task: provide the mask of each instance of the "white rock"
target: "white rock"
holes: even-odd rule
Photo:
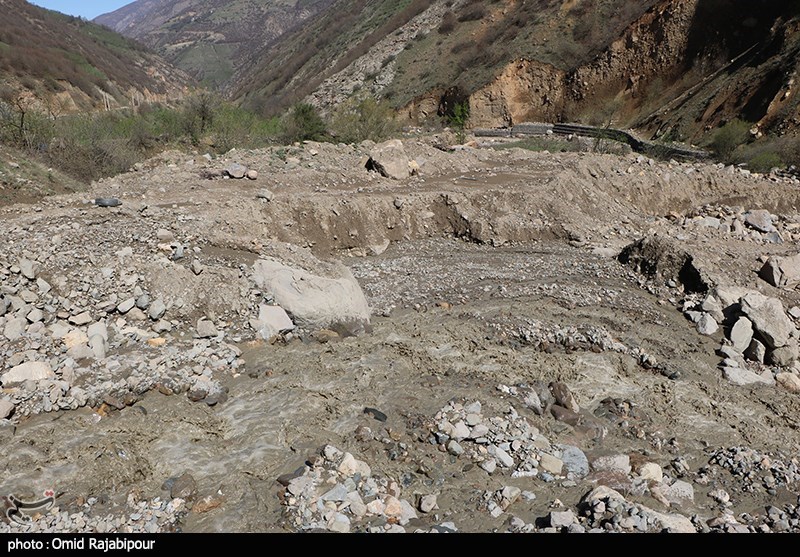
[[[707,313],[703,313],[696,325],[696,328],[699,333],[708,336],[715,334],[719,329],[719,327],[715,319],[711,315]]]
[[[628,475],[631,471],[630,459],[629,455],[620,454],[616,455],[612,455],[600,457],[591,462],[592,468],[596,471],[605,471],[621,473]]]
[[[89,311],[85,311],[81,313],[70,317],[69,322],[77,326],[86,325],[92,322],[93,320]]]
[[[342,460],[337,469],[338,471],[345,476],[352,476],[357,473],[359,474],[364,478],[371,476],[371,470],[369,466],[366,462],[356,459],[350,452],[345,452]]]
[[[4,419],[9,417],[15,409],[15,405],[11,401],[6,398],[0,398],[0,419]]]
[[[350,271],[340,263],[328,265],[319,262],[314,266],[326,272],[326,276],[317,275],[303,269],[290,267],[274,259],[260,259],[253,265],[253,280],[259,288],[271,294],[275,302],[293,316],[296,325],[309,329],[331,328],[340,324],[350,328],[352,332],[359,332],[370,325],[370,310],[364,294]]]
[[[438,508],[437,501],[437,496],[434,494],[428,494],[430,495],[425,495],[420,498],[419,506],[419,510],[424,513],[429,513]]]
[[[129,312],[135,305],[136,300],[132,296],[117,305],[117,311],[121,314],[125,314]]]
[[[50,366],[47,362],[26,362],[12,368],[7,372],[0,376],[0,382],[5,387],[18,385],[26,381],[31,380],[36,381],[55,378],[55,375]]]
[[[460,441],[465,439],[470,436],[470,430],[468,426],[461,420],[454,424],[451,435],[456,441]]]
[[[733,326],[730,332],[730,339],[733,344],[733,346],[739,353],[743,353],[750,345],[753,337],[753,329],[752,322],[745,317],[740,317]]]
[[[499,447],[493,445],[489,447],[489,453],[497,460],[500,465],[505,467],[510,468],[514,466],[514,460],[506,451]]]
[[[644,479],[651,480],[660,483],[663,479],[663,471],[660,465],[655,463],[649,462],[640,466],[637,472],[640,477]]]
[[[726,367],[723,368],[723,376],[729,381],[735,384],[742,386],[754,384],[760,384],[771,385],[775,383],[771,376],[759,375],[747,369],[736,367]]]
[[[215,337],[219,334],[213,322],[207,319],[201,319],[197,321],[196,329],[198,338],[211,338]]]
[[[14,318],[8,319],[4,327],[4,336],[11,341],[15,340],[23,336],[28,325],[28,320],[23,317],[16,317]]]
[[[257,331],[262,338],[268,340],[278,334],[294,330],[295,326],[284,309],[279,306],[274,306],[261,304],[259,308],[259,316],[257,321],[258,327]]]
[[[549,454],[545,453],[540,453],[540,461],[539,465],[542,470],[555,475],[560,475],[562,471],[563,465],[563,461]]]

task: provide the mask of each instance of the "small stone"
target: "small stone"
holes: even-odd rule
[[[37,265],[33,262],[25,258],[21,258],[18,264],[21,274],[25,277],[31,280],[34,280],[36,276],[36,271]]]
[[[599,457],[592,461],[592,468],[596,471],[605,471],[624,474],[626,475],[631,472],[630,457],[627,455],[619,454]]]
[[[265,201],[269,202],[273,200],[275,196],[273,192],[267,189],[262,189],[256,194],[256,198],[265,200]]]
[[[638,474],[641,478],[659,483],[663,480],[663,471],[660,465],[652,462],[647,462],[649,463],[642,464],[637,471]]]
[[[707,313],[703,313],[703,314],[696,324],[696,328],[699,333],[703,335],[710,336],[714,334],[719,330],[719,326],[715,319],[711,315]]]
[[[192,272],[196,275],[200,275],[203,271],[205,267],[201,264],[199,260],[195,259],[192,261],[191,268]]]
[[[192,512],[200,514],[206,513],[219,507],[224,503],[224,498],[220,496],[208,495],[195,502],[192,508]]]
[[[165,229],[158,229],[156,233],[156,237],[159,242],[168,243],[173,242],[175,239],[174,233],[169,230]]]
[[[766,233],[776,232],[776,229],[773,224],[773,218],[769,211],[762,209],[748,211],[744,216],[744,222],[749,226],[761,232]]]
[[[349,533],[351,528],[350,523],[350,519],[345,515],[341,513],[335,513],[332,517],[327,524],[327,529],[332,532],[343,533]]]
[[[159,298],[152,303],[149,308],[148,314],[151,320],[158,321],[165,314],[166,310],[166,306],[163,301]]]
[[[571,411],[576,413],[580,411],[580,408],[574,396],[566,384],[561,382],[552,382],[549,386],[551,393],[559,405]]]
[[[5,419],[9,417],[13,413],[15,406],[11,401],[6,398],[0,398],[0,419]]]
[[[500,465],[505,467],[510,468],[514,466],[514,460],[506,451],[499,447],[493,445],[489,447],[489,453],[497,460]]]
[[[347,487],[340,483],[338,483],[331,489],[322,495],[320,498],[323,501],[344,502],[348,494],[348,490]]]
[[[141,294],[136,300],[136,307],[141,310],[145,310],[149,307],[150,303],[150,296],[146,293]]]
[[[219,334],[213,322],[207,319],[201,319],[197,321],[196,329],[198,338],[211,338],[215,337]]]
[[[668,486],[662,487],[662,493],[670,503],[681,504],[694,501],[694,490],[691,484],[682,480],[676,480],[674,483]]]
[[[724,378],[733,383],[742,386],[754,384],[773,384],[767,377],[755,373],[746,369],[737,367],[725,367],[722,369]]]
[[[35,308],[29,312],[26,316],[27,320],[32,323],[42,322],[44,318],[44,314],[39,308]]]
[[[418,508],[423,513],[429,513],[438,508],[437,503],[437,495],[433,494],[421,496]]]
[[[85,312],[80,313],[69,318],[69,322],[75,325],[79,326],[86,325],[92,322],[93,320],[90,313],[87,311],[83,311]]]
[[[103,207],[107,208],[112,207],[116,207],[122,205],[122,201],[117,198],[109,197],[99,197],[94,200],[95,205],[99,207]]]
[[[121,314],[125,314],[129,312],[134,307],[136,302],[135,298],[131,297],[117,305],[117,311]]]
[[[342,460],[337,469],[339,473],[345,476],[352,476],[359,473],[363,478],[371,477],[371,470],[369,466],[366,462],[354,458],[354,456],[350,453],[344,453]]]
[[[50,292],[51,288],[50,284],[48,282],[41,278],[37,278],[36,283],[40,293],[44,295]]]
[[[107,347],[107,343],[105,339],[102,335],[97,334],[90,337],[89,342],[89,347],[93,354],[96,359],[101,360],[106,357]]]
[[[465,439],[469,437],[471,433],[469,427],[462,421],[458,421],[453,427],[451,434],[450,434],[455,440],[460,441]]]
[[[74,347],[87,344],[89,339],[87,334],[79,329],[73,329],[63,336],[63,341],[67,349],[70,349]]]
[[[257,171],[255,170],[248,170],[246,173],[246,178],[250,180],[255,180],[257,179],[259,175]]]
[[[539,465],[542,470],[551,474],[556,475],[560,475],[562,471],[563,465],[563,461],[551,455],[543,452],[540,456],[540,461]]]
[[[733,326],[730,332],[730,339],[733,344],[733,346],[739,353],[743,353],[750,345],[750,344],[753,339],[753,329],[752,322],[745,317],[740,317]]]
[[[763,343],[754,338],[747,349],[744,353],[744,356],[753,361],[760,363],[764,363],[766,356],[766,348]]]
[[[247,173],[248,169],[244,166],[238,163],[231,163],[225,170],[226,174],[232,178],[237,179],[244,178]]]
[[[564,528],[569,526],[576,522],[576,518],[572,510],[568,510],[564,511],[551,511],[549,517],[551,527],[558,528]]]
[[[494,458],[490,458],[481,462],[479,466],[488,473],[493,474],[497,467],[497,462]]]
[[[590,469],[588,460],[584,452],[577,447],[569,445],[560,445],[561,453],[561,459],[563,463],[564,470],[568,478],[573,479],[583,479],[588,475]]]
[[[792,373],[787,372],[777,373],[776,377],[777,384],[786,390],[793,393],[800,393],[800,377]]]
[[[28,323],[27,319],[23,317],[18,317],[7,320],[3,332],[4,336],[10,341],[15,340],[23,336],[26,330]]]
[[[295,326],[291,319],[282,307],[273,305],[261,304],[259,307],[259,316],[256,323],[258,327],[258,332],[262,339],[268,340],[276,335],[288,332],[294,330]]]
[[[447,445],[447,449],[450,454],[457,456],[463,454],[464,450],[458,442],[454,440],[450,440]]]

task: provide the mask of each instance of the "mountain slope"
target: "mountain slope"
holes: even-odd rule
[[[155,100],[182,95],[191,81],[187,75],[170,67],[167,63],[137,43],[90,22],[34,6],[22,0],[0,0],[0,8],[5,16],[0,19],[0,77],[7,88],[22,90],[41,99],[46,98],[59,106],[58,111],[68,111],[106,105],[127,105],[136,100]]]
[[[176,2],[168,0],[138,0],[113,12],[99,16],[94,21],[140,41],[154,49],[175,65],[211,87],[218,87],[226,83],[238,68],[240,61],[255,51],[259,51],[289,29],[329,6],[333,0],[181,0]]]
[[[635,128],[650,135],[693,141],[735,117],[758,124],[761,131],[796,133],[800,119],[793,89],[800,48],[800,1],[756,0],[401,0],[251,1],[184,0],[173,3],[156,0],[141,0],[99,20],[157,47],[177,63],[221,88],[243,105],[266,114],[277,114],[303,98],[327,112],[352,95],[365,92],[387,99],[407,119],[417,122],[447,113],[456,103],[467,103],[470,110],[469,127],[500,127],[528,120],[571,121]]]

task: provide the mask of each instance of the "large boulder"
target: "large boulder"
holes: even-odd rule
[[[410,174],[410,161],[400,140],[394,139],[374,146],[369,153],[369,159],[367,163],[367,169],[379,172],[382,176],[398,180],[408,178]]]
[[[273,297],[274,303],[284,309],[296,325],[308,329],[330,329],[343,334],[357,334],[369,328],[370,318],[370,308],[360,287],[350,270],[340,263],[327,263],[305,256],[306,265],[302,267],[293,261],[290,266],[275,258],[260,259],[254,263],[252,277],[258,287]]]
[[[740,299],[741,310],[753,324],[753,328],[758,332],[769,348],[773,349],[782,347],[788,344],[790,336],[793,336],[796,330],[790,319],[786,314],[781,301],[775,298],[768,297],[756,292],[751,292]]]
[[[17,365],[5,373],[0,378],[0,383],[4,387],[8,387],[18,385],[30,380],[36,381],[55,378],[55,375],[50,366],[47,362],[32,361]]]
[[[760,277],[773,286],[780,287],[787,287],[792,288],[800,283],[800,254],[788,257],[772,256],[764,264],[758,273]]]

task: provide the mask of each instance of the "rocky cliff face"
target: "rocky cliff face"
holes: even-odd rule
[[[796,65],[796,48],[792,46],[799,25],[792,20],[782,20],[774,10],[738,12],[739,17],[721,16],[711,13],[711,4],[722,13],[740,3],[697,0],[667,0],[654,7],[629,26],[624,33],[591,61],[567,72],[534,60],[519,60],[509,63],[493,81],[470,95],[471,125],[477,127],[505,127],[524,121],[593,120],[597,123],[638,124],[662,132],[669,127],[679,127],[682,135],[691,137],[730,118],[739,116],[766,126],[788,126],[781,117],[787,113]],[[702,28],[708,29],[706,40],[700,37]],[[730,63],[741,56],[740,64]],[[691,96],[696,102],[686,102]]]

